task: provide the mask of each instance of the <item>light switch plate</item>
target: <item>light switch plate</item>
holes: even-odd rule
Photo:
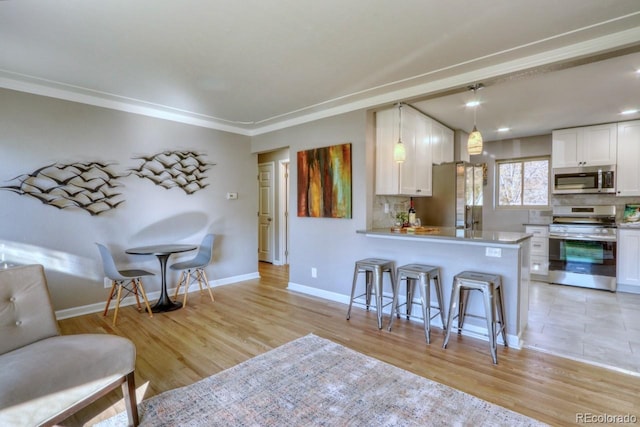
[[[226,193],[226,199],[229,200],[233,200],[238,199],[238,193],[236,192],[228,192],[230,193]]]

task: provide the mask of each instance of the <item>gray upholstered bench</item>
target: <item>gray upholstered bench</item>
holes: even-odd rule
[[[129,340],[118,336],[103,334],[85,334],[61,336],[51,304],[43,268],[37,264],[0,271],[0,425],[23,426],[53,425],[62,421],[75,412],[121,385],[125,399],[130,425],[137,425],[138,419],[136,404],[134,376],[135,360],[135,345]]]

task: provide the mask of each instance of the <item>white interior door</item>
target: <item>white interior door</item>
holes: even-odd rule
[[[273,222],[274,218],[274,162],[259,163],[258,180],[258,184],[259,188],[258,192],[259,198],[258,204],[259,208],[258,215],[258,249],[259,261],[273,262],[274,226]]]

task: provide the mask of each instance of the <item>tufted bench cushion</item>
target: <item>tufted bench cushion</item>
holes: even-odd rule
[[[27,266],[0,271],[0,426],[26,426],[45,425],[60,421],[70,414],[69,409],[84,406],[126,381],[129,389],[133,388],[133,375],[136,353],[134,344],[126,338],[105,334],[82,334],[61,336],[51,307],[42,266]],[[137,413],[132,424],[137,423]]]

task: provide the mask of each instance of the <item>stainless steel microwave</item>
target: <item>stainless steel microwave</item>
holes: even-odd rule
[[[559,168],[553,169],[552,175],[553,194],[559,194],[611,193],[615,193],[615,166],[597,166],[595,167]]]

